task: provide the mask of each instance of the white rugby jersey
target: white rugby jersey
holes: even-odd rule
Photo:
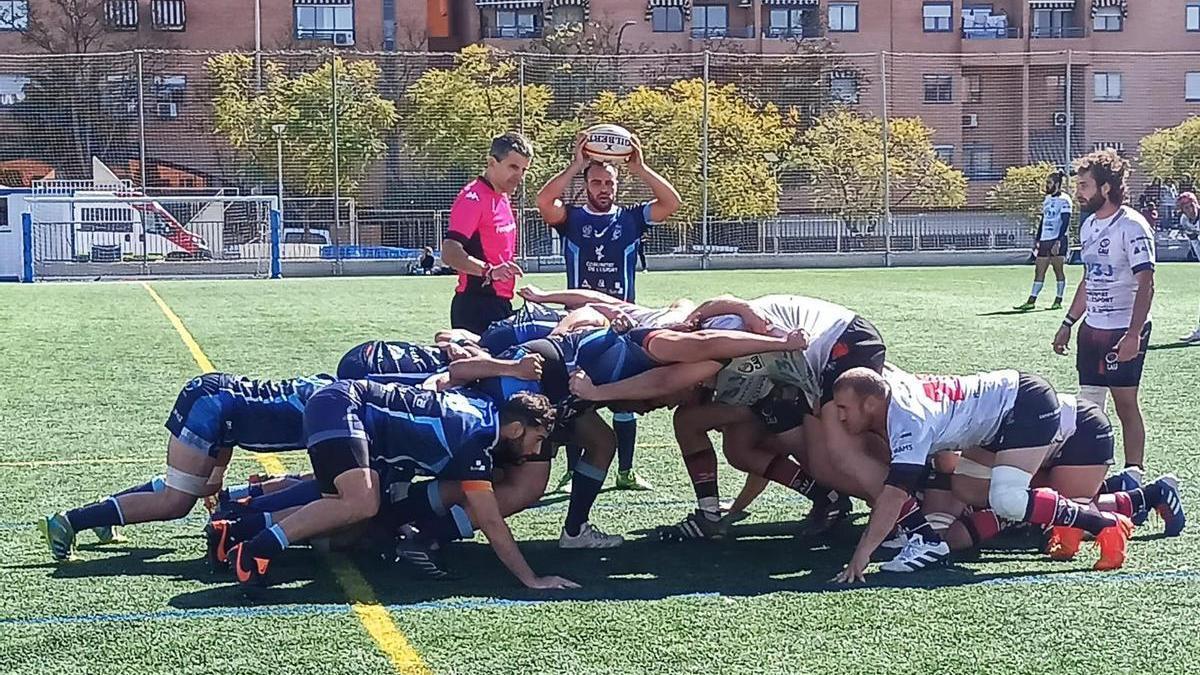
[[[1056,195],[1047,195],[1044,199],[1042,207],[1042,220],[1039,237],[1040,241],[1049,241],[1059,239],[1063,234],[1062,213],[1072,213],[1072,204],[1070,199],[1061,193]]]
[[[809,335],[809,347],[801,352],[772,352],[734,359],[718,373],[713,401],[735,405],[750,405],[765,397],[776,383],[800,388],[814,409],[820,404],[821,390],[820,375],[828,361],[833,346],[857,314],[845,307],[819,299],[794,295],[770,295],[748,301],[751,307],[778,329],[787,332],[803,329]],[[718,317],[723,319],[710,327],[729,328],[732,322],[741,323],[736,318]]]
[[[1091,215],[1081,227],[1082,250],[1081,254],[1085,269],[1086,313],[1084,320],[1089,326],[1100,329],[1121,329],[1129,327],[1138,284],[1133,274],[1154,267],[1155,259],[1153,232],[1148,223],[1137,211],[1128,206],[1121,206],[1111,218],[1101,220]]]
[[[924,465],[931,453],[943,450],[958,450],[977,446],[990,440],[998,433],[1002,421],[1016,401],[1019,375],[1016,370],[1002,370],[966,376],[918,376],[893,368],[886,368],[883,374],[891,388],[887,422],[892,464]]]

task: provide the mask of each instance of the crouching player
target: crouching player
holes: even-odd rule
[[[1032,478],[1044,462],[1059,431],[1059,400],[1051,386],[1038,376],[1006,370],[961,377],[918,377],[894,369],[882,375],[866,368],[854,368],[841,375],[834,384],[834,403],[850,433],[872,432],[889,440],[891,459],[885,487],[873,505],[869,522],[847,567],[834,580],[841,582],[861,581],[872,554],[890,534],[904,504],[919,485],[931,452],[979,447],[995,454],[987,500],[999,518],[1042,525],[1064,525],[1077,527],[1097,536],[1102,551],[1098,569],[1115,569],[1124,563],[1126,543],[1134,527],[1128,518],[1076,503],[1048,488],[1031,488]],[[898,556],[882,567],[885,571],[912,572],[948,558],[949,546],[928,526],[911,535]]]
[[[165,481],[154,480],[108,497],[96,503],[46,517],[39,524],[54,558],[60,561],[71,560],[74,554],[76,533],[86,529],[109,531],[115,526],[176,519],[185,516],[199,499],[216,494],[220,489],[235,445],[253,452],[277,452],[305,448],[302,416],[306,401],[319,389],[334,380],[326,375],[275,381],[257,380],[224,373],[209,373],[193,379],[182,389],[165,425],[172,435],[168,442]]]
[[[531,588],[573,588],[577,584],[556,576],[536,576],[526,562],[500,512],[491,487],[493,458],[498,454],[521,457],[537,453],[553,425],[553,413],[545,396],[518,393],[498,406],[466,389],[439,393],[396,384],[384,385],[368,381],[338,381],[312,396],[303,416],[309,454],[323,497],[304,506],[228,552],[241,585],[263,585],[271,560],[291,543],[340,530],[376,516],[381,502],[380,474],[374,466],[387,466],[389,471],[436,477],[442,481],[460,481],[471,520],[483,531],[502,562],[522,583]]]

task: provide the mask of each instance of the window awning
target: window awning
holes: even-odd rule
[[[542,7],[542,0],[476,0],[476,6],[497,9],[518,9],[538,7]]]
[[[583,21],[586,22],[590,19],[590,4],[589,0],[549,0],[546,12],[546,19],[548,23],[552,22],[554,10],[559,7],[570,6],[578,7],[582,8],[583,14]]]
[[[850,69],[836,69],[827,72],[827,77],[830,79],[856,79],[860,76],[857,71]]]
[[[1075,5],[1075,0],[1030,0],[1029,3],[1032,8],[1037,9],[1074,9]]]
[[[646,13],[646,18],[649,22],[652,18],[653,9],[660,7],[677,7],[681,8],[685,17],[690,17],[691,7],[690,0],[649,0]]]
[[[186,24],[186,9],[185,0],[154,0],[151,5],[152,13],[152,22],[154,27],[161,30],[182,30]]]
[[[294,0],[294,5],[353,5],[353,0]]]
[[[763,4],[767,5],[778,6],[807,7],[817,7],[819,4],[819,0],[762,0]]]
[[[1127,0],[1092,0],[1091,14],[1094,16],[1100,8],[1113,7],[1119,8],[1122,17],[1127,17],[1128,11]]]

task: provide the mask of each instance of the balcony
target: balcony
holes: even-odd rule
[[[768,38],[789,39],[798,39],[819,38],[823,36],[823,31],[821,27],[817,26],[804,27],[768,26],[763,28],[763,35]]]
[[[483,26],[481,29],[481,37],[488,39],[534,39],[542,37],[543,31],[542,26]]]
[[[722,27],[718,26],[706,27],[692,27],[690,36],[694,39],[750,39],[755,37],[754,26],[731,27]]]
[[[1018,27],[976,27],[974,28],[964,28],[961,33],[963,40],[991,40],[1018,39],[1022,37],[1022,30]]]
[[[1082,38],[1086,37],[1086,30],[1082,27],[1058,27],[1036,26],[1031,31],[1030,36],[1035,39],[1063,39]]]

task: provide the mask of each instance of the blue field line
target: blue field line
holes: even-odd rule
[[[164,610],[152,612],[67,615],[0,619],[0,626],[47,626],[216,619],[245,619],[347,614],[352,610],[349,604],[299,604],[263,606],[222,607],[188,610]],[[1031,586],[1069,584],[1107,585],[1168,582],[1200,582],[1200,570],[1175,570],[1154,572],[1106,573],[1087,572],[1071,573],[1055,573],[1022,577],[991,579],[968,585],[979,587]],[[398,613],[526,608],[573,600],[520,600],[496,598],[458,598],[385,606],[389,612]],[[664,596],[663,600],[712,599],[727,597],[713,591]],[[578,600],[574,602],[609,602],[624,601],[620,598]],[[937,588],[921,588],[923,593]],[[832,585],[829,591],[838,592]],[[878,589],[865,588],[858,591]],[[642,602],[655,600],[636,600]]]

